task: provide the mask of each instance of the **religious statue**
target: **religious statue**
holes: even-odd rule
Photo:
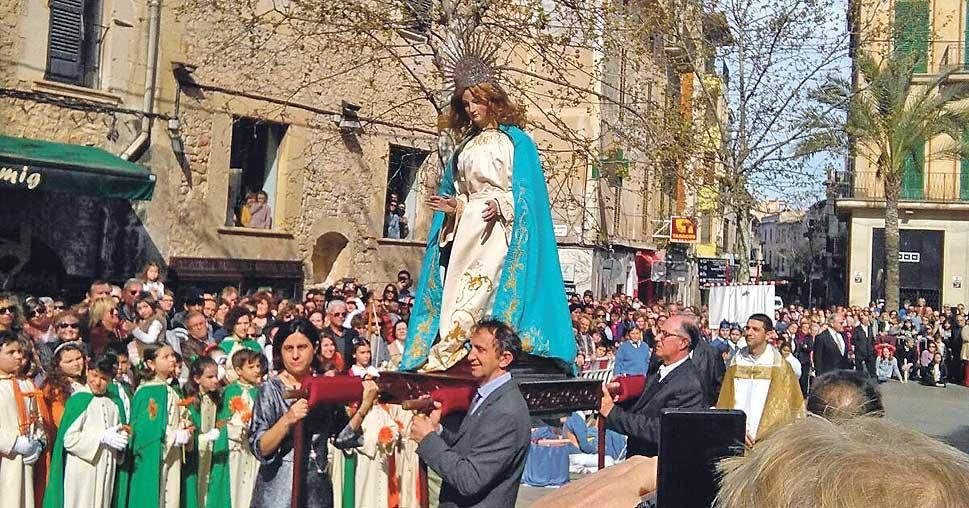
[[[523,129],[525,118],[523,109],[514,104],[500,84],[493,62],[494,49],[482,51],[487,45],[471,44],[445,54],[445,70],[453,74],[454,91],[442,122],[458,142],[445,167],[438,193],[424,203],[435,211],[418,284],[401,370],[439,372],[449,369],[466,357],[471,328],[485,316],[492,316],[512,326],[520,334],[526,353],[555,360],[566,372],[572,372],[576,350],[553,229],[548,193],[535,142]]]

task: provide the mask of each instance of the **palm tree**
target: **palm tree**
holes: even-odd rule
[[[856,83],[840,78],[830,78],[811,94],[819,106],[805,121],[812,135],[799,146],[799,152],[805,155],[824,151],[842,153],[852,158],[860,154],[875,166],[877,179],[883,184],[885,200],[885,223],[886,309],[899,309],[899,205],[906,162],[913,160],[916,152],[924,148],[926,141],[939,137],[944,141],[934,153],[926,154],[926,158],[969,158],[969,143],[964,135],[969,123],[969,84],[952,82],[949,77],[956,69],[945,71],[924,82],[913,83],[913,76],[921,56],[916,52],[895,51],[880,61],[864,51],[859,51],[855,61],[858,79]]]

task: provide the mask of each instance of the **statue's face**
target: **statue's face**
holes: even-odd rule
[[[462,98],[466,112],[476,127],[485,127],[492,120],[487,102],[481,101],[475,97],[470,90],[465,90],[462,96]]]

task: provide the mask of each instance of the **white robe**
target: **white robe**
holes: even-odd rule
[[[94,397],[86,409],[71,425],[65,432],[63,445],[67,453],[64,468],[64,508],[111,508],[115,475],[119,454],[111,449],[101,446],[101,439],[107,429],[120,424],[120,415],[116,404],[107,397]]]
[[[0,508],[34,508],[33,473],[33,466],[24,466],[22,455],[14,454],[13,449],[16,440],[21,434],[19,428],[18,408],[12,384],[16,382],[21,382],[21,392],[33,391],[35,386],[28,380],[0,379]],[[31,404],[37,404],[29,400],[26,402],[29,415],[31,411]]]
[[[198,508],[205,508],[213,456],[213,442],[199,439],[198,445],[197,491]],[[197,435],[201,435],[206,433],[213,429],[215,425],[218,408],[209,396],[199,395],[200,405],[200,429],[197,429]]]
[[[455,180],[457,211],[449,217],[439,239],[441,247],[452,242],[452,250],[444,281],[440,317],[440,341],[431,348],[424,371],[444,371],[465,357],[466,351],[463,345],[469,338],[471,327],[484,316],[490,314],[507,252],[514,215],[512,180],[514,148],[509,136],[495,129],[489,129],[482,132],[465,144],[458,158]],[[490,200],[498,203],[499,216],[496,221],[486,222],[481,218]]]
[[[227,428],[229,444],[229,453],[228,462],[230,478],[230,492],[232,508],[249,508],[259,467],[259,463],[250,447],[248,440],[248,423],[243,421],[241,414],[235,413],[227,423]],[[254,403],[247,388],[243,386],[242,399],[246,404],[250,414]]]
[[[389,457],[396,453],[400,440],[400,431],[396,420],[392,414],[400,410],[399,406],[385,406],[376,404],[362,421],[363,446],[356,449],[357,459],[355,474],[355,500],[357,508],[384,508],[388,507],[389,487]],[[383,446],[379,441],[379,435],[383,427],[389,429],[392,435],[391,443]],[[399,471],[395,471],[396,478],[399,483]]]
[[[734,409],[739,409],[744,411],[747,417],[746,423],[747,433],[756,440],[759,426],[766,402],[771,379],[747,379],[737,377],[735,381],[735,400]],[[747,347],[742,348],[734,358],[733,363],[739,367],[762,367],[768,369],[772,368],[775,354],[779,354],[769,344],[764,352],[757,358],[750,355]]]
[[[404,427],[402,445],[398,448],[397,457],[397,468],[400,478],[400,508],[420,508],[419,495],[419,466],[420,460],[416,452],[418,445],[416,441],[406,438],[409,434],[409,426],[414,416],[413,412],[400,410],[398,419]]]

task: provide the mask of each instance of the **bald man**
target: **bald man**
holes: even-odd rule
[[[661,411],[668,408],[699,409],[709,406],[705,403],[704,392],[700,376],[690,358],[690,353],[694,347],[693,337],[700,337],[699,331],[691,321],[681,316],[672,316],[659,327],[656,339],[655,354],[662,363],[657,372],[649,377],[641,395],[632,405],[625,408],[616,405],[608,390],[604,385],[599,414],[606,419],[606,427],[628,436],[628,456],[657,456],[660,437],[660,421]]]
[[[812,385],[812,390],[807,399],[806,406],[808,412],[825,418],[830,421],[836,422],[862,416],[884,416],[884,408],[880,391],[874,384],[861,373],[850,370],[836,370],[818,377]]]

